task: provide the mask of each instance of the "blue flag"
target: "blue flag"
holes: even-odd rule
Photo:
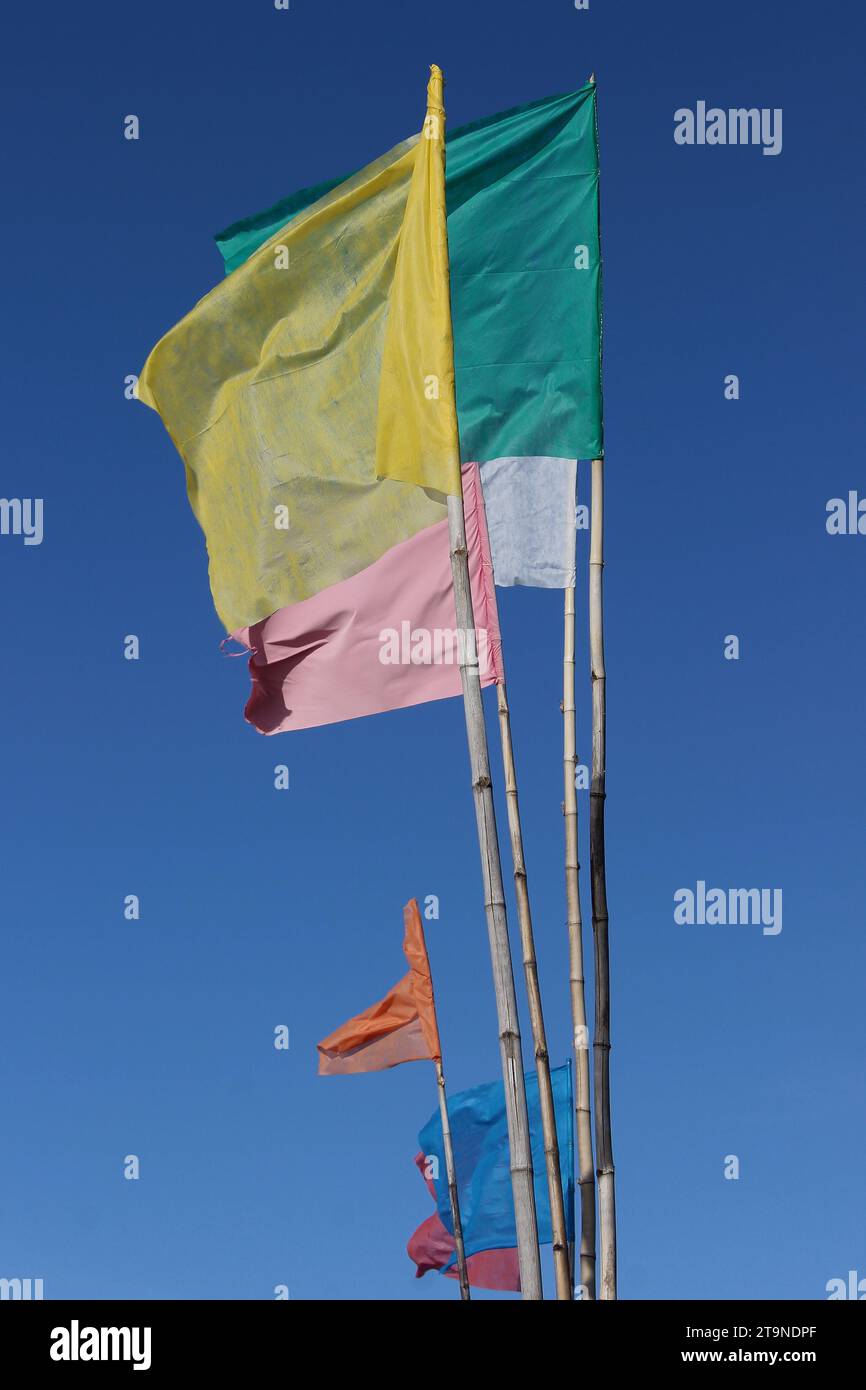
[[[458,1093],[448,1099],[461,1219],[467,1256],[485,1250],[516,1247],[517,1242],[510,1169],[504,1086],[499,1080]],[[568,1241],[574,1240],[573,1072],[570,1063],[551,1071]],[[537,1075],[533,1072],[525,1075],[539,1240],[541,1244],[553,1242]],[[435,1187],[438,1215],[448,1231],[453,1234],[441,1122],[437,1111],[418,1134],[422,1154],[437,1161],[426,1166]]]

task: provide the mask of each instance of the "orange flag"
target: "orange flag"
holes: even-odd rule
[[[413,899],[404,908],[404,936],[403,949],[410,967],[409,971],[384,998],[347,1022],[318,1044],[320,1075],[351,1074],[385,1069],[412,1060],[442,1060],[431,975],[418,902]]]

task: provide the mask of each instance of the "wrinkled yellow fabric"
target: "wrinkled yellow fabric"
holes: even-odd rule
[[[377,474],[460,496],[461,482],[455,394],[445,195],[445,119],[442,71],[434,64],[429,81],[427,115],[418,150],[400,240],[392,298],[393,307],[386,328],[380,390],[377,444]]]
[[[444,498],[397,479],[388,457],[391,447],[405,447],[402,434],[390,444],[376,435],[386,323],[419,311],[414,288],[404,310],[395,276],[401,239],[405,257],[428,255],[429,243],[413,250],[409,240],[423,233],[423,222],[404,223],[418,157],[429,143],[413,136],[345,182],[276,233],[247,262],[200,301],[153,349],[140,375],[138,398],[158,411],[185,463],[190,501],[207,539],[211,588],[218,613],[230,633],[365,569],[393,546],[446,517]],[[429,364],[412,365],[407,356],[402,365],[413,383]]]

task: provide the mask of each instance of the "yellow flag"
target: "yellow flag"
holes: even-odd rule
[[[459,496],[460,474],[455,395],[445,193],[445,119],[442,70],[433,65],[429,82],[427,114],[417,154],[402,228],[382,362],[377,440],[377,470],[380,475]]]
[[[190,502],[206,535],[213,602],[228,631],[235,631],[359,572],[397,544],[446,516],[443,492],[460,492],[444,208],[443,135],[429,140],[426,133],[403,142],[299,214],[202,300],[154,348],[141,372],[138,398],[158,411],[185,463]],[[434,68],[430,97],[441,96],[441,74]]]

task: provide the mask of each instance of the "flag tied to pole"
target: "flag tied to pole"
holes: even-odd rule
[[[454,1152],[460,1214],[471,1282],[480,1287],[519,1290],[516,1229],[510,1171],[504,1087],[500,1081],[468,1089],[449,1098],[448,1107]],[[415,1160],[436,1202],[436,1213],[421,1224],[409,1241],[408,1251],[417,1267],[417,1278],[433,1268],[456,1277],[456,1257],[440,1115],[436,1112],[418,1135],[421,1151]],[[574,1240],[573,1095],[571,1062],[551,1071],[568,1241]],[[553,1242],[537,1073],[525,1075],[539,1239],[541,1244]]]
[[[404,935],[403,950],[410,968],[406,975],[378,1002],[345,1023],[318,1044],[319,1075],[346,1075],[387,1069],[401,1063],[417,1060],[442,1060],[432,981],[418,902],[414,898],[404,907]]]

